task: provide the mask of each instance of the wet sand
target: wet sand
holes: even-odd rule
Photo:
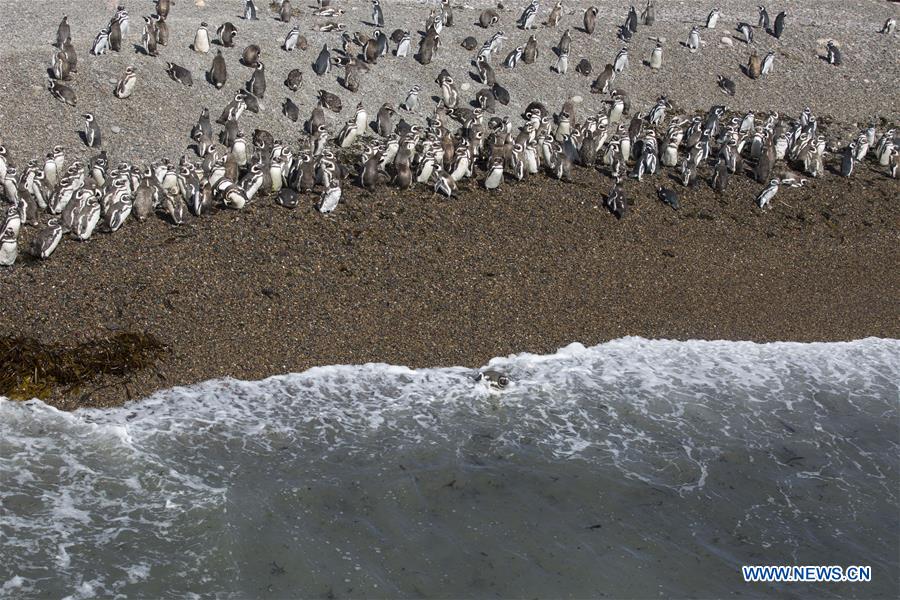
[[[718,197],[705,186],[682,193],[679,212],[646,195],[633,196],[632,211],[620,222],[598,205],[611,180],[599,173],[577,169],[573,185],[545,178],[506,185],[495,195],[471,188],[449,202],[417,191],[402,193],[384,187],[372,196],[353,187],[336,215],[324,217],[308,203],[292,211],[261,201],[242,212],[222,211],[177,229],[160,220],[129,224],[117,235],[98,235],[86,243],[71,243],[44,264],[31,261],[0,272],[4,312],[0,333],[33,336],[44,342],[75,343],[128,330],[152,333],[168,347],[156,367],[123,379],[103,378],[76,394],[51,398],[57,406],[113,405],[164,388],[220,377],[252,379],[329,364],[380,362],[413,366],[481,365],[494,356],[524,351],[547,353],[575,340],[588,345],[619,337],[823,341],[900,336],[897,301],[900,284],[896,183],[868,170],[849,180],[830,178],[780,192],[772,211],[760,211],[752,203],[758,185],[737,179],[728,197]],[[636,194],[651,187],[653,179],[625,184]]]

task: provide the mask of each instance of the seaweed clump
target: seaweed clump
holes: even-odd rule
[[[0,336],[0,395],[14,400],[47,399],[56,391],[64,395],[76,394],[93,381],[102,376],[125,377],[152,365],[165,349],[163,345],[152,333],[120,332],[108,337],[89,341],[73,346],[58,344],[43,344],[30,337]]]

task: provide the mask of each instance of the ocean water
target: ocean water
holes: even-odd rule
[[[548,356],[525,354],[491,360],[491,366],[509,373],[514,382],[501,393],[487,389],[462,368],[413,370],[380,364],[319,368],[256,382],[221,380],[166,391],[117,409],[60,412],[37,401],[18,403],[0,399],[0,597],[160,597],[275,598],[298,597],[706,597],[743,596],[896,598],[900,592],[900,391],[900,341],[875,339],[825,344],[665,341],[625,338],[588,349],[576,343]],[[742,564],[870,565],[870,584],[744,584],[739,570]]]

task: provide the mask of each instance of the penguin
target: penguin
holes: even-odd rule
[[[657,189],[657,195],[660,200],[674,209],[678,210],[680,206],[677,194],[673,189],[660,186]]]
[[[882,28],[880,31],[881,34],[887,34],[889,35],[893,33],[896,27],[896,17],[889,17],[884,23]]]
[[[607,64],[604,69],[591,85],[591,92],[604,94],[608,92],[611,84],[614,78],[614,72],[613,65]]]
[[[596,28],[596,20],[599,10],[596,6],[591,6],[585,10],[583,17],[583,29],[588,35],[592,35]]]
[[[770,27],[770,21],[768,13],[764,5],[758,5],[758,27],[762,28],[764,31],[768,31]]]
[[[476,102],[481,109],[488,113],[493,114],[496,110],[496,99],[491,88],[483,88],[476,93]]]
[[[730,174],[727,163],[724,159],[720,158],[716,163],[714,167],[712,181],[712,189],[717,193],[723,193],[727,188],[730,178]]]
[[[582,58],[576,66],[576,72],[584,76],[589,76],[592,71],[592,66],[590,62],[587,58]]]
[[[615,182],[605,201],[606,206],[618,220],[621,220],[627,212],[628,202],[621,184],[621,178],[617,172],[615,178]]]
[[[244,9],[243,16],[244,20],[258,20],[257,9],[255,4],[253,0],[244,0]]]
[[[420,91],[420,85],[414,85],[407,94],[407,95],[404,101],[400,106],[405,110],[409,112],[415,112],[418,107],[418,98]]]
[[[497,189],[501,184],[503,180],[505,162],[503,156],[495,156],[490,160],[489,167],[489,171],[484,181],[484,187],[489,190]]]
[[[468,36],[461,42],[461,46],[468,51],[473,51],[477,46],[477,40],[472,36]]]
[[[642,20],[645,26],[652,26],[655,22],[655,6],[651,0],[647,0],[645,8],[642,14]]]
[[[842,159],[840,169],[841,176],[846,177],[850,177],[854,171],[855,163],[855,156],[857,145],[855,142],[849,144],[842,153]]]
[[[104,28],[96,35],[89,54],[97,56],[105,54],[109,49],[109,28]]]
[[[539,49],[535,35],[531,35],[527,41],[526,44],[518,54],[521,56],[521,60],[526,64],[533,64],[539,56]],[[518,51],[517,47],[516,51]]]
[[[258,61],[257,65],[247,84],[247,89],[251,94],[257,98],[263,98],[266,90],[265,65],[262,61]]]
[[[341,200],[342,192],[339,181],[335,179],[330,182],[328,187],[321,194],[317,209],[321,213],[326,214],[334,211]]]
[[[282,111],[286,117],[295,123],[300,119],[300,108],[289,98],[285,98],[282,107]]]
[[[617,54],[614,61],[614,70],[617,74],[623,72],[628,65],[628,51],[627,47],[623,47]]]
[[[784,24],[786,16],[786,12],[781,10],[776,17],[774,22],[774,26],[772,32],[773,36],[777,39],[780,39],[783,33],[784,29]]]
[[[61,49],[65,42],[71,39],[71,34],[67,16],[64,16],[58,26],[56,37],[56,41],[54,45]]]
[[[557,62],[554,68],[556,72],[562,75],[566,75],[568,68],[568,56],[569,56],[567,52],[561,52],[558,57]]]
[[[715,29],[720,16],[720,8],[713,8],[708,15],[706,22],[706,29]]]
[[[393,125],[392,118],[396,113],[390,103],[384,103],[377,113],[375,123],[375,129],[379,136],[388,137],[393,133]]]
[[[763,59],[760,73],[762,75],[766,75],[772,72],[774,61],[775,54],[774,51],[769,51]]]
[[[719,75],[718,78],[718,84],[721,89],[725,94],[730,96],[734,96],[736,92],[735,84],[732,80],[724,76]]]
[[[313,69],[316,74],[320,76],[327,74],[330,70],[331,66],[331,56],[327,44],[324,44],[313,66]]]
[[[213,59],[211,68],[208,74],[208,81],[217,89],[221,89],[227,82],[227,70],[225,60],[221,50],[218,50],[216,55]]]
[[[122,37],[127,37],[130,32],[130,22],[128,13],[124,5],[119,4],[114,15],[113,20],[119,23],[120,30]]]
[[[658,40],[651,54],[649,61],[649,65],[651,69],[657,70],[661,68],[662,62],[662,46]]]
[[[289,23],[293,14],[292,5],[290,0],[282,0],[280,9],[279,14],[281,21],[285,23]]]
[[[688,40],[686,45],[690,50],[693,53],[697,52],[700,49],[701,41],[699,33],[699,29],[697,26],[693,26],[689,34]]]
[[[372,0],[372,22],[375,27],[382,28],[384,27],[384,16],[380,1],[378,0]]]
[[[518,23],[522,30],[528,30],[534,28],[534,21],[537,15],[539,4],[539,0],[531,0],[530,4],[528,4],[519,18]]]
[[[335,113],[340,113],[342,110],[342,103],[339,97],[334,94],[330,93],[323,89],[320,89],[318,98],[320,105],[330,110]]]
[[[500,17],[497,11],[493,9],[485,9],[480,13],[479,18],[478,24],[483,28],[488,28],[498,23],[500,19]]]
[[[762,61],[758,55],[757,51],[754,49],[751,53],[748,62],[747,69],[747,73],[751,79],[757,79],[760,77],[762,70]]]
[[[514,68],[523,57],[524,55],[524,47],[520,46],[511,51],[507,56],[504,62],[504,67],[511,69]]]
[[[250,44],[243,50],[240,62],[245,66],[252,68],[256,68],[261,54],[261,50],[259,46],[255,44]]]
[[[741,33],[744,39],[745,43],[750,44],[753,42],[753,29],[749,24],[744,22],[739,22],[736,29]]]
[[[625,30],[629,31],[628,36],[630,40],[632,33],[637,33],[637,11],[635,11],[633,6],[628,9],[628,15],[625,19]]]
[[[499,371],[488,369],[478,373],[473,377],[474,381],[485,384],[492,390],[501,390],[507,387],[511,381],[507,375]]]
[[[510,102],[510,95],[507,89],[498,83],[496,83],[492,86],[491,90],[497,102],[506,107]]]
[[[229,48],[234,46],[234,39],[237,34],[237,28],[230,22],[224,22],[217,30],[217,35],[223,47]]]
[[[570,51],[571,41],[571,37],[570,33],[568,29],[566,29],[563,34],[557,47],[558,51],[562,53],[568,54]]]
[[[321,105],[317,104],[313,109],[310,117],[306,123],[306,130],[308,134],[312,135],[317,132],[321,126],[325,124],[326,120],[324,111]]]
[[[63,236],[63,228],[58,218],[49,219],[47,226],[38,233],[31,242],[31,253],[37,258],[44,260],[49,258],[58,246]]]
[[[154,18],[156,38],[157,44],[163,46],[167,45],[169,37],[169,31],[168,26],[164,18],[158,16]]]
[[[303,79],[302,72],[298,69],[292,69],[288,74],[285,82],[285,86],[292,91],[297,91],[301,87]]]
[[[411,42],[411,38],[409,32],[404,32],[400,40],[397,44],[397,47],[395,51],[395,56],[400,57],[407,57],[409,53]]]
[[[150,17],[144,17],[145,24],[142,36],[142,40],[143,50],[146,55],[154,57],[158,56],[157,41],[157,34],[156,27]]]
[[[842,63],[842,54],[840,48],[836,46],[832,40],[829,40],[826,45],[826,61],[830,64],[837,66],[840,66]]]
[[[193,84],[191,72],[187,69],[171,62],[167,62],[166,72],[172,80],[181,83],[186,86],[191,87]]]
[[[23,220],[18,208],[14,206],[7,207],[2,229],[0,229],[0,266],[12,266],[16,261],[18,254],[18,238]]]
[[[562,0],[557,0],[548,17],[544,24],[548,27],[555,27],[557,26],[561,16],[562,4]]]
[[[288,52],[293,51],[297,46],[299,40],[300,34],[300,30],[299,26],[294,26],[287,34],[282,45],[282,49]]]
[[[450,198],[457,191],[458,187],[456,181],[442,168],[439,167],[432,172],[432,180],[434,187],[434,192],[441,194],[448,198]]]
[[[198,52],[201,54],[206,54],[209,50],[209,31],[205,22],[201,22],[195,34],[194,32],[194,42],[191,48],[194,52]]]
[[[493,86],[496,82],[496,77],[493,69],[487,59],[484,55],[479,55],[476,59],[476,67],[478,71],[480,82],[489,86]]]
[[[756,197],[756,203],[759,208],[763,209],[771,203],[771,201],[777,193],[779,189],[780,181],[777,179],[772,179],[769,183]]]
[[[438,34],[426,34],[420,42],[418,54],[415,57],[418,62],[423,65],[428,65],[432,61],[439,38]]]
[[[170,0],[156,0],[156,14],[161,17],[165,19],[168,15],[170,10]]]
[[[122,36],[121,25],[118,21],[114,20],[109,24],[109,34],[108,38],[109,42],[109,47],[112,51],[119,52],[121,51],[121,46]]]
[[[76,106],[77,100],[75,91],[71,88],[49,78],[48,83],[48,88],[52,95],[56,98],[71,106]]]
[[[70,72],[70,66],[67,58],[64,52],[55,52],[52,58],[51,70],[51,74],[54,79],[62,81],[67,81],[71,79]]]
[[[100,129],[93,114],[87,113],[82,115],[85,120],[85,125],[84,138],[85,142],[88,147],[99,147],[101,144],[101,134]]]

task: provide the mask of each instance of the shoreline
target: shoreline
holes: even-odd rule
[[[76,395],[51,397],[48,401],[59,408],[117,405],[161,389],[223,377],[253,380],[323,365],[381,362],[412,367],[480,366],[493,357],[522,352],[548,353],[577,340],[586,346],[631,335],[649,338],[772,341],[840,341],[867,337],[900,338],[895,299],[900,288],[895,182],[867,167],[850,180],[829,176],[785,192],[771,210],[759,211],[752,203],[758,184],[739,177],[727,196],[719,197],[706,186],[680,191],[682,208],[676,212],[648,193],[669,174],[625,186],[634,203],[628,217],[618,222],[600,203],[611,182],[604,174],[582,169],[573,170],[574,184],[539,176],[522,185],[510,183],[491,195],[467,183],[452,201],[384,188],[374,194],[348,187],[342,210],[331,216],[318,215],[308,202],[293,211],[258,201],[241,212],[221,211],[176,229],[161,220],[129,224],[118,235],[100,235],[85,243],[69,242],[64,250],[44,263],[30,262],[0,273],[0,294],[9,302],[0,335],[25,335],[44,343],[72,345],[129,330],[153,335],[167,348],[155,364],[123,379],[104,375]]]

